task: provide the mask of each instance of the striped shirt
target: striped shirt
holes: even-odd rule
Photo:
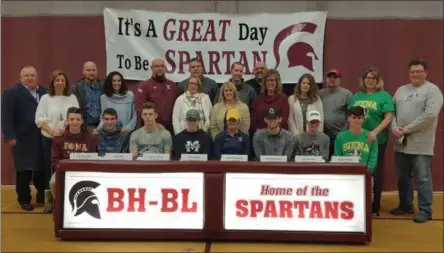
[[[157,128],[154,132],[147,132],[144,127],[142,127],[135,131],[131,134],[130,140],[129,151],[136,151],[140,157],[144,153],[170,153],[172,150],[172,138],[170,132],[164,129],[162,130]]]

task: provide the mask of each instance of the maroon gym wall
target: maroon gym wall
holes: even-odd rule
[[[429,80],[438,85],[443,91],[443,24],[441,19],[431,20],[375,19],[358,20],[346,19],[328,19],[326,28],[324,68],[338,67],[343,73],[343,86],[353,91],[357,91],[359,77],[364,69],[375,66],[382,71],[387,91],[393,95],[398,86],[408,82],[408,62],[412,59],[418,57],[426,59],[429,64]],[[2,55],[1,84],[2,92],[18,80],[20,69],[25,65],[31,64],[36,67],[39,73],[40,83],[47,84],[49,74],[56,69],[63,69],[70,74],[71,83],[80,78],[82,65],[88,59],[96,62],[102,75],[106,73],[106,59],[103,16],[92,16],[70,17],[1,17]],[[441,111],[436,135],[435,154],[432,167],[433,175],[434,191],[443,191],[443,111]],[[6,144],[2,144],[1,177],[2,185],[15,184],[15,171],[13,167],[10,151]],[[391,191],[397,189],[397,181],[393,166],[392,138],[387,149],[384,172],[385,180],[384,184],[385,190]]]

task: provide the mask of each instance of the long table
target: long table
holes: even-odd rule
[[[151,239],[191,240],[294,241],[362,243],[371,242],[372,235],[371,190],[371,175],[364,166],[356,164],[283,163],[261,162],[221,162],[217,161],[197,162],[95,161],[62,160],[56,175],[55,236],[62,240],[87,239]]]

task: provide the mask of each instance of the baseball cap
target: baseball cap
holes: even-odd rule
[[[335,74],[336,76],[340,77],[342,76],[341,72],[337,69],[333,69],[335,68],[331,69],[327,72],[326,76],[327,74],[327,76],[331,74]]]
[[[364,108],[363,108],[360,106],[354,106],[352,107],[348,110],[348,111],[347,115],[350,116],[350,115],[357,116],[364,116]]]
[[[239,118],[240,118],[237,110],[235,109],[229,109],[227,112],[226,116],[226,120],[230,120],[228,119],[234,118],[235,120],[239,120]]]
[[[311,110],[307,112],[307,121],[310,122],[316,120],[321,121],[321,116],[319,111],[315,110]]]
[[[269,108],[267,112],[266,117],[269,118],[280,117],[280,111],[278,109],[274,108]]]
[[[200,115],[198,111],[194,109],[191,109],[187,111],[186,115],[186,119],[189,119],[200,120]]]

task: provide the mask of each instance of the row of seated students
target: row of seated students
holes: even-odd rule
[[[121,132],[117,114],[114,109],[108,108],[103,112],[104,126],[100,133],[94,137],[83,125],[83,115],[81,109],[73,107],[69,108],[67,114],[67,129],[61,136],[54,137],[51,153],[51,163],[53,168],[57,169],[61,160],[69,158],[71,152],[126,153],[128,149],[136,159],[146,153],[171,154],[173,160],[180,160],[181,154],[206,154],[218,161],[222,155],[250,155],[249,149],[250,145],[248,135],[239,130],[239,115],[236,109],[230,109],[226,116],[226,130],[218,134],[213,141],[210,135],[198,127],[200,118],[199,113],[194,109],[187,111],[187,128],[173,137],[168,131],[156,122],[157,113],[155,105],[149,101],[143,105],[142,114],[144,126],[133,132],[129,138],[127,132]],[[280,127],[282,118],[278,109],[270,108],[265,118],[266,128],[258,130],[253,137],[253,148],[256,155],[254,159],[259,159],[261,155],[274,156],[286,156],[289,162],[296,155],[313,156],[322,156],[327,162],[330,140],[324,133],[318,131],[320,120],[319,111],[309,111],[307,117],[308,124],[307,131],[295,137],[291,132]],[[350,129],[340,133],[335,142],[335,156],[358,156],[361,163],[365,164],[372,173],[376,170],[377,156],[377,143],[367,141],[367,131],[362,128],[364,112],[363,107],[351,107],[348,113],[348,118]],[[55,198],[55,172],[50,181],[52,194]],[[348,147],[351,143],[356,143],[354,148]]]

